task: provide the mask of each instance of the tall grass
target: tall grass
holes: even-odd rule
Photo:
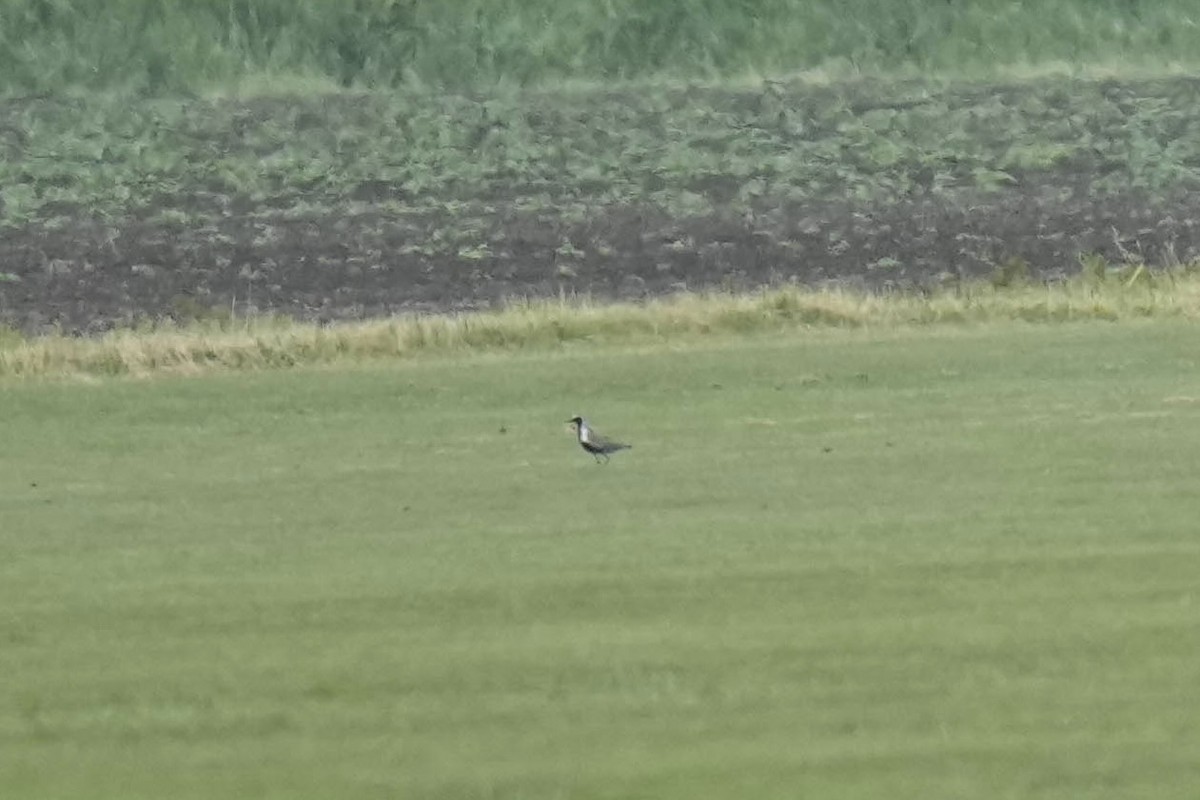
[[[194,0],[169,4],[151,0],[0,0],[0,92],[40,92],[79,87],[157,92],[227,88],[249,82],[311,80],[346,86],[385,86],[411,82],[442,88],[466,88],[499,81],[532,84],[565,80],[606,80],[665,76],[693,78],[820,69],[837,71],[985,71],[995,67],[1060,62],[1075,63],[1196,64],[1200,58],[1200,12],[1191,0],[1016,0],[1000,3],[989,0],[723,0],[459,0],[356,0],[338,3],[309,0]]]
[[[632,344],[690,340],[708,336],[750,334],[801,328],[951,325],[1022,321],[1032,323],[1152,318],[1200,318],[1200,277],[1187,272],[1153,274],[1139,269],[1122,278],[1084,277],[1058,285],[1019,284],[1014,286],[964,285],[929,294],[878,295],[839,290],[815,290],[793,287],[745,295],[685,294],[638,304],[596,304],[582,298],[527,302],[488,312],[405,316],[392,319],[327,326],[299,323],[283,318],[249,318],[143,330],[118,330],[93,339],[53,335],[26,339],[14,333],[0,339],[0,377],[53,377],[282,369],[296,366],[474,351],[546,350],[572,345]]]

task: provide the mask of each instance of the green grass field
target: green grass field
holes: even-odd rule
[[[831,330],[627,346],[569,345],[555,352],[445,355],[394,363],[210,376],[0,383],[0,795],[16,798],[403,797],[456,798],[1192,798],[1200,784],[1200,633],[1197,629],[1196,453],[1200,451],[1200,390],[1194,325],[1165,321]],[[636,446],[600,467],[577,448],[562,421],[577,411]]]

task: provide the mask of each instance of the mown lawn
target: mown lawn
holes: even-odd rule
[[[553,354],[448,356],[387,365],[186,378],[0,384],[0,796],[17,798],[404,797],[461,798],[1188,798],[1200,789],[1200,547],[1196,511],[1200,389],[1195,326],[1169,322],[814,332],[624,348],[579,346]],[[578,412],[635,447],[600,467],[577,448],[562,421]]]

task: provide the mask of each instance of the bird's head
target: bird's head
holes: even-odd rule
[[[575,416],[566,421],[577,428],[583,427],[585,423],[584,420],[581,416]]]

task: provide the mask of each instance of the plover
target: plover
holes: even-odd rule
[[[621,443],[603,436],[596,431],[580,416],[576,416],[567,421],[575,427],[575,429],[580,446],[587,452],[593,456],[597,462],[609,460],[609,454],[625,449],[630,449],[632,445]]]

